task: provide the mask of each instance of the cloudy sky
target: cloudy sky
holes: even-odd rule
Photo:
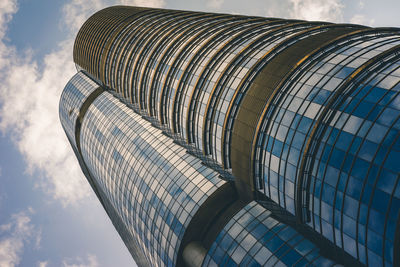
[[[366,24],[372,26],[387,26],[400,27],[399,15],[400,1],[394,0],[202,0],[0,0],[0,267],[7,266],[133,266],[134,262],[81,173],[58,120],[58,102],[62,89],[75,71],[72,59],[72,47],[74,38],[80,26],[90,14],[104,7],[117,4],[161,7],[173,9],[195,10],[327,21]]]

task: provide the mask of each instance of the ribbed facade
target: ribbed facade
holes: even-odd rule
[[[349,265],[390,266],[400,264],[397,253],[400,249],[400,167],[400,30],[395,28],[371,28],[358,25],[341,24],[145,8],[116,6],[99,11],[87,20],[79,31],[74,48],[74,59],[78,72],[65,87],[60,103],[60,119],[86,176],[108,212],[116,227],[139,265],[215,265],[317,266],[339,264]]]

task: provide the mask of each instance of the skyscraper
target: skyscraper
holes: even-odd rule
[[[399,265],[400,219],[399,213],[400,203],[400,30],[395,28],[371,28],[359,25],[341,24],[145,8],[116,6],[101,10],[87,20],[78,33],[74,47],[74,59],[78,72],[69,82],[62,93],[60,104],[60,119],[85,175],[137,263],[152,266],[264,265],[268,266],[293,265],[351,265],[388,266]]]

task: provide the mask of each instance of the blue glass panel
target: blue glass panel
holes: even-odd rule
[[[383,139],[388,129],[384,126],[377,123],[374,123],[367,136],[368,139],[376,143],[380,143]],[[369,118],[370,120],[374,120],[376,118]],[[374,115],[376,117],[377,115],[378,114]]]
[[[295,251],[293,250],[289,250],[280,260],[288,266],[293,266],[301,257],[301,255]]]
[[[276,155],[276,156],[280,157],[282,149],[282,147],[283,143],[276,139],[275,138],[275,142],[272,150],[272,154]]]
[[[398,197],[393,197],[391,201],[389,216],[390,218],[395,219],[396,219],[399,214],[400,206],[400,199],[396,198]]]
[[[388,194],[378,189],[375,189],[373,198],[372,207],[379,211],[384,212],[388,207],[388,205],[390,197]]]
[[[353,218],[356,218],[357,216],[358,205],[358,201],[348,196],[345,197],[344,210],[345,214]]]
[[[360,196],[363,185],[363,184],[360,180],[353,177],[350,177],[349,181],[348,182],[348,186],[346,191],[346,195],[347,194],[354,198],[354,199],[358,199]]]
[[[329,159],[329,164],[333,166],[338,169],[340,169],[342,162],[345,157],[345,152],[344,152],[341,150],[334,148],[332,152],[330,160]]]
[[[378,145],[374,143],[367,140],[365,140],[361,147],[358,155],[363,159],[369,161],[371,161],[378,147]]]
[[[346,67],[344,67],[338,71],[335,75],[336,77],[344,79],[348,77],[354,70],[354,68]]]
[[[357,151],[362,141],[363,140],[359,137],[355,137],[355,139],[353,139],[353,142],[350,148],[350,153],[355,154],[356,154]]]
[[[387,126],[391,126],[399,116],[400,114],[400,110],[390,108],[386,108],[379,117],[377,121],[382,124]]]
[[[342,171],[346,172],[347,173],[349,172],[352,166],[354,158],[354,156],[350,154],[346,154],[346,157],[342,166]]]
[[[356,228],[357,224],[355,220],[345,215],[343,215],[343,232],[354,239],[356,238]]]
[[[342,131],[344,132],[341,132],[335,145],[338,148],[344,151],[346,151],[349,147],[354,137],[354,136],[349,133]]]
[[[306,133],[308,132],[311,126],[313,121],[310,119],[306,117],[302,117],[300,121],[300,123],[298,127],[298,128],[301,132]],[[303,141],[304,143],[304,140]]]
[[[333,205],[334,200],[335,190],[334,188],[328,185],[325,185],[323,189],[322,200],[330,204],[331,205]]]
[[[382,237],[374,232],[374,231],[368,229],[368,240],[367,238],[368,248],[370,249],[374,252],[379,255],[382,253],[383,244],[382,239]]]
[[[387,91],[387,90],[377,87],[372,88],[367,95],[366,94],[365,100],[371,102],[375,102],[383,97]]]
[[[369,113],[370,113],[374,106],[374,103],[373,103],[366,101],[362,101],[356,104],[358,104],[358,105],[353,112],[351,108],[345,110],[348,112],[352,112],[353,115],[363,118],[366,118]]]
[[[369,163],[366,161],[359,158],[356,158],[351,173],[351,175],[359,178],[362,180],[367,176],[368,169],[369,167]]]
[[[393,150],[391,150],[388,156],[388,157],[385,162],[384,166],[389,169],[397,173],[399,173],[400,171],[400,166],[399,162],[400,156],[400,152]]]
[[[393,262],[393,243],[389,241],[386,241],[385,244],[385,259],[389,261],[389,262]]]
[[[387,227],[386,229],[385,238],[388,240],[394,241],[395,234],[396,228],[397,225],[395,220],[389,220],[391,219],[387,220],[386,227]]]
[[[382,266],[382,258],[372,251],[368,249],[368,265],[371,266]]]

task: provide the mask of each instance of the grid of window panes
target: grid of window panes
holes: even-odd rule
[[[89,95],[92,92],[99,87],[98,85],[87,76],[81,72],[79,72],[72,77],[65,87],[61,95],[59,107],[59,114],[61,123],[67,135],[71,142],[76,146],[75,141],[75,124],[80,111],[81,106]]]
[[[136,54],[132,52],[141,47],[140,43],[141,45],[142,36],[146,34],[146,27],[150,27],[155,24],[156,24],[158,20],[165,15],[159,10],[152,10],[152,12],[141,16],[133,22],[134,27],[130,28],[124,35],[120,35],[122,39],[120,41],[118,50],[111,52],[112,56],[117,57],[115,63],[115,67],[112,66],[108,68],[108,72],[110,76],[114,83],[112,87],[129,100],[131,99],[131,90],[129,85],[130,83],[127,78],[126,72],[128,67],[133,61]]]
[[[189,107],[190,112],[187,123],[189,126],[190,131],[189,140],[193,140],[197,148],[204,151],[207,155],[208,153],[203,146],[203,133],[204,117],[207,110],[210,97],[214,90],[216,85],[220,80],[222,74],[226,72],[226,67],[231,64],[231,61],[246,47],[259,36],[280,25],[272,24],[270,20],[254,25],[247,29],[238,33],[228,40],[225,41],[223,45],[208,61],[201,72],[195,87],[192,92]],[[219,154],[214,155],[214,159],[219,158]]]
[[[161,123],[169,125],[169,128],[179,132],[178,125],[175,125],[178,120],[178,113],[182,112],[180,103],[184,94],[183,93],[182,87],[185,83],[180,83],[181,79],[187,80],[188,73],[184,72],[190,65],[194,56],[198,51],[203,49],[208,43],[226,30],[226,28],[230,28],[238,22],[245,19],[242,17],[234,17],[228,20],[221,20],[220,23],[210,25],[210,28],[207,28],[199,32],[179,50],[178,50],[165,75],[164,85],[160,86],[158,90],[160,91],[160,100],[155,104],[159,106],[160,114],[160,119]]]
[[[212,156],[218,163],[223,164],[222,147],[222,137],[223,125],[226,118],[226,113],[236,91],[244,77],[260,58],[264,56],[273,47],[284,40],[290,37],[294,34],[311,26],[302,24],[294,25],[290,24],[282,27],[282,24],[279,24],[269,30],[265,30],[257,35],[253,34],[254,37],[250,38],[245,44],[241,45],[239,50],[235,51],[234,58],[230,61],[227,60],[227,67],[221,74],[215,86],[216,90],[208,100],[207,118],[205,120],[204,138],[208,141],[204,143],[209,146],[204,148],[207,153],[211,153]],[[274,28],[279,26],[279,30]],[[199,130],[198,134],[202,133]]]
[[[193,105],[191,105],[193,97],[196,92],[195,89],[197,84],[205,86],[213,86],[217,77],[207,81],[199,79],[203,72],[210,71],[210,69],[206,69],[207,63],[231,40],[242,33],[245,32],[261,22],[266,20],[262,19],[250,19],[246,21],[234,23],[229,27],[225,27],[223,31],[206,42],[204,46],[200,47],[193,56],[183,73],[178,89],[182,95],[182,101],[175,104],[180,105],[177,122],[177,127],[182,138],[186,140],[190,143],[194,143],[197,148],[201,149],[201,144],[192,139],[192,135],[188,135],[193,120],[189,120],[194,114]],[[203,104],[203,111],[205,108],[205,104]]]
[[[145,10],[129,18],[131,22],[126,24],[122,29],[114,38],[111,43],[110,47],[106,51],[106,58],[104,74],[105,84],[112,88],[121,89],[119,82],[119,80],[115,78],[118,74],[116,70],[117,66],[121,68],[120,61],[125,58],[127,50],[126,51],[126,46],[137,39],[137,35],[142,27],[152,21],[157,19],[161,12],[157,10]]]
[[[183,30],[197,21],[204,19],[204,14],[195,13],[193,14],[186,14],[180,17],[175,16],[173,20],[165,25],[158,27],[157,31],[148,36],[145,44],[143,49],[139,55],[137,60],[136,67],[134,70],[132,80],[133,81],[132,86],[137,93],[139,97],[138,102],[142,110],[147,111],[147,101],[146,97],[148,96],[147,92],[148,92],[150,86],[142,83],[145,82],[147,73],[145,67],[152,63],[151,59],[154,52],[157,53],[157,48],[161,46],[165,46],[166,38],[171,37]]]
[[[311,242],[304,237],[291,227],[278,221],[271,216],[271,212],[266,209],[253,200],[240,211],[229,221],[211,246],[203,262],[202,266],[333,266],[335,263],[321,255],[319,249]]]
[[[134,48],[136,51],[131,52],[131,55],[134,60],[131,60],[127,66],[126,74],[128,75],[129,87],[131,91],[132,98],[131,99],[132,103],[140,103],[140,83],[142,72],[139,70],[144,66],[144,62],[153,45],[153,38],[159,38],[163,36],[162,32],[169,29],[170,25],[172,27],[177,24],[180,20],[184,20],[190,18],[190,14],[184,13],[177,13],[175,14],[169,14],[167,18],[167,16],[160,18],[154,26],[155,27],[147,28],[147,29],[138,44]]]
[[[113,205],[132,236],[143,250],[151,265],[156,266],[170,266],[175,265],[180,243],[191,219],[205,200],[219,187],[226,183],[218,178],[218,173],[201,164],[200,160],[186,153],[185,149],[178,145],[108,92],[105,92],[96,98],[85,114],[80,137],[83,157],[86,164],[102,190]]]
[[[143,9],[139,7],[123,7],[119,6],[105,9],[105,12],[99,12],[94,15],[95,19],[87,20],[81,28],[76,39],[74,46],[74,61],[82,64],[81,67],[98,79],[100,79],[99,71],[101,66],[101,59],[104,55],[104,50],[106,42],[117,26],[121,24],[127,17]]]
[[[128,72],[128,75],[127,75],[124,77],[122,78],[127,80],[128,78],[129,80],[132,78],[128,77],[130,76]],[[133,90],[134,91],[138,89],[132,88],[130,87],[133,85],[129,84],[129,88],[131,88],[128,90]]]
[[[174,11],[170,13],[166,14],[162,12],[152,12],[145,16],[141,16],[138,21],[141,24],[131,29],[121,36],[123,39],[118,44],[121,50],[111,51],[107,56],[119,57],[119,64],[117,69],[117,62],[106,66],[105,73],[109,74],[110,79],[110,83],[117,87],[111,87],[115,90],[122,93],[130,102],[137,102],[137,89],[133,83],[137,81],[132,78],[134,69],[137,63],[138,57],[145,47],[147,39],[160,27],[172,21],[177,17],[182,16],[182,12]],[[116,41],[111,44],[115,45]]]
[[[388,69],[378,73],[369,73],[372,80],[370,84],[361,86],[354,92],[358,97],[350,96],[342,107],[345,111],[337,114],[325,134],[317,154],[317,158],[313,165],[310,192],[310,205],[311,217],[310,226],[363,263],[367,263],[372,266],[383,263],[379,255],[386,255],[385,264],[390,267],[393,260],[393,246],[395,219],[398,214],[397,200],[392,196],[396,189],[399,170],[391,168],[387,175],[381,170],[386,170],[384,162],[385,155],[389,162],[398,159],[395,149],[386,145],[395,141],[397,130],[387,123],[395,123],[399,112],[392,107],[386,111],[386,105],[394,94],[392,87],[400,81],[399,77],[395,75],[386,76],[390,69],[396,69],[399,65],[386,63]],[[311,130],[327,102],[347,77],[365,62],[400,43],[399,37],[381,37],[373,35],[364,37],[344,46],[336,46],[338,50],[330,53],[305,72],[301,78],[295,80],[295,84],[281,89],[282,97],[277,103],[273,102],[267,114],[269,125],[261,129],[264,135],[262,165],[265,193],[269,197],[294,214],[295,190],[302,154]],[[373,200],[390,199],[394,202],[380,202],[379,209],[371,209]],[[384,152],[380,150],[380,161],[373,162],[377,148],[385,147]],[[376,188],[378,181],[386,186],[386,193]],[[386,141],[382,140],[386,133],[390,132]],[[385,231],[391,231],[385,235],[390,240],[384,241]],[[389,222],[389,212],[393,215]],[[371,233],[370,239],[365,237]]]
[[[187,28],[184,32],[180,31],[178,35],[174,36],[174,40],[171,40],[170,45],[162,47],[164,50],[154,54],[155,59],[149,68],[152,68],[151,73],[152,80],[149,83],[149,107],[148,105],[149,114],[156,117],[159,117],[159,104],[161,91],[164,85],[171,66],[181,53],[181,51],[187,47],[187,44],[196,40],[200,32],[209,32],[216,26],[225,23],[229,20],[235,19],[235,17],[228,15],[222,15],[218,16],[209,16],[201,20],[196,21],[196,23]]]
[[[359,85],[341,106],[335,107],[336,113],[323,136],[315,157],[310,184],[310,209],[313,216],[309,224],[351,255],[357,258],[363,263],[372,266],[392,266],[394,249],[393,245],[400,206],[399,164],[400,154],[400,104],[400,59],[395,62],[387,65],[382,72],[369,74],[369,81]]]
[[[189,106],[190,113],[188,122],[190,131],[190,135],[189,139],[193,140],[197,148],[204,151],[203,144],[203,129],[204,117],[209,99],[212,92],[220,77],[232,59],[236,56],[246,47],[259,36],[264,34],[277,26],[278,25],[271,25],[267,20],[263,23],[258,23],[236,34],[229,39],[225,41],[223,45],[208,61],[201,72],[195,87],[193,90],[191,100]],[[218,159],[219,155],[214,156]]]
[[[400,43],[399,39],[394,37],[379,37],[371,36],[370,41],[362,40],[340,48],[336,51],[331,51],[325,58],[321,59],[292,84],[288,88],[284,87],[280,90],[282,98],[275,97],[279,102],[272,102],[264,119],[265,123],[262,129],[264,141],[263,154],[260,161],[262,173],[259,175],[264,179],[263,191],[266,195],[291,213],[295,214],[295,190],[298,170],[301,164],[302,154],[311,130],[319,115],[330,98],[350,74],[364,63],[381,52],[380,48],[387,49]]]
[[[200,36],[196,37],[195,42],[189,44],[182,50],[182,54],[177,57],[178,62],[172,66],[172,72],[168,73],[163,90],[168,92],[163,92],[159,103],[162,117],[161,118],[162,122],[168,124],[169,128],[177,130],[186,139],[185,130],[180,130],[182,124],[179,118],[186,115],[190,97],[196,83],[198,82],[199,76],[204,69],[206,64],[213,54],[215,54],[219,48],[223,46],[224,41],[230,38],[231,36],[255,23],[255,19],[249,19],[245,22],[241,17],[240,20],[227,21],[223,24],[219,25],[209,32],[202,32]],[[177,125],[173,126],[173,121],[177,122]]]
[[[303,23],[306,29],[295,34],[287,38],[284,38],[273,47],[262,57],[256,62],[250,70],[246,73],[239,86],[236,90],[228,108],[226,112],[225,119],[223,126],[222,141],[223,141],[222,148],[223,159],[225,168],[231,168],[230,161],[231,140],[233,131],[233,125],[238,113],[243,97],[254,83],[255,78],[258,77],[259,72],[276,56],[289,47],[299,41],[314,35],[329,31],[332,25],[325,24],[320,22],[312,22],[307,28],[307,23]],[[260,99],[260,101],[269,101],[265,99]]]
[[[157,21],[162,14],[157,13],[157,16],[153,15],[145,19],[141,18],[141,23],[136,30],[130,30],[125,34],[124,38],[121,42],[121,50],[114,53],[118,57],[116,70],[110,75],[114,75],[116,82],[115,87],[123,96],[125,98],[131,100],[131,91],[128,85],[128,81],[125,74],[129,61],[130,56],[132,55],[131,52],[136,43],[141,39],[141,35],[145,33],[144,29],[146,28],[141,25],[151,25]]]
[[[152,94],[152,88],[151,84],[154,79],[155,70],[159,61],[161,57],[170,46],[176,41],[181,40],[180,44],[183,44],[182,40],[187,38],[192,35],[186,31],[189,30],[194,33],[201,29],[199,26],[203,25],[204,23],[209,22],[211,18],[215,19],[215,15],[205,14],[196,14],[180,20],[178,24],[172,25],[168,25],[168,31],[163,33],[158,33],[162,36],[159,36],[160,40],[158,40],[156,44],[149,48],[149,54],[146,59],[146,63],[144,65],[144,69],[141,73],[140,83],[139,84],[141,95],[141,107],[145,110],[150,114],[150,110],[149,101]]]

